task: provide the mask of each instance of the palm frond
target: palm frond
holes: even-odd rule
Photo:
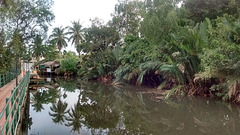
[[[116,79],[115,80],[116,82],[121,80],[122,78],[123,80],[123,76],[127,74],[131,71],[131,66],[127,64],[123,65],[125,66],[119,66],[115,72],[114,72]]]
[[[141,84],[142,84],[143,79],[145,75],[149,73],[151,71],[155,71],[159,69],[162,64],[162,62],[158,61],[147,61],[149,62],[142,63],[139,67],[139,68],[141,72],[138,77],[137,82]]]
[[[164,72],[169,73],[175,76],[180,84],[185,84],[185,77],[184,76],[177,65],[175,64],[170,65],[168,64],[164,64],[160,67],[160,71]]]
[[[180,85],[176,87],[171,89],[171,91],[170,89],[168,93],[165,97],[165,99],[169,99],[171,95],[172,95],[178,90],[183,87],[185,86],[182,85]]]

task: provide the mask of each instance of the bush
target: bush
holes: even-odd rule
[[[78,57],[73,54],[72,52],[68,52],[60,62],[60,67],[57,71],[58,74],[72,75],[77,73],[78,70],[77,65],[79,61]]]

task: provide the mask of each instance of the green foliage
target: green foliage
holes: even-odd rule
[[[202,65],[205,69],[206,71],[208,70],[212,72],[219,72],[226,73],[229,75],[238,74],[238,62],[240,59],[240,55],[239,57],[240,52],[240,48],[237,39],[238,38],[232,39],[232,37],[237,37],[237,33],[232,33],[237,26],[233,25],[234,26],[229,27],[229,17],[225,17],[219,18],[217,21],[217,25],[216,29],[212,30],[211,33],[211,40],[209,46],[210,47],[204,48],[204,53],[200,55],[202,61]],[[233,20],[236,24],[239,23],[239,20]]]
[[[52,36],[51,34],[50,37],[49,37],[51,41],[51,43],[57,47],[59,52],[60,52],[63,47],[67,47],[67,42],[68,38],[65,36],[67,36],[67,32],[64,31],[68,28],[67,27],[61,28],[63,27],[56,27],[58,28],[54,28],[52,32]]]
[[[174,63],[176,63],[181,69],[185,76],[190,83],[192,79],[193,79],[195,74],[199,72],[200,68],[200,60],[199,56],[203,51],[203,49],[207,47],[209,39],[208,38],[209,35],[208,32],[212,27],[211,23],[209,19],[206,19],[204,22],[198,23],[193,27],[192,28],[186,27],[182,27],[179,31],[174,34],[171,34],[172,39],[169,43],[169,46],[171,46],[173,51],[171,56],[170,56]]]
[[[195,22],[199,22],[204,20],[206,17],[211,19],[215,19],[224,15],[225,14],[233,15],[237,17],[239,17],[239,7],[240,1],[238,0],[186,0],[185,2],[184,0],[184,5],[189,11],[189,18],[193,19]]]
[[[54,18],[53,12],[51,11],[51,7],[53,3],[52,0],[23,0],[25,1],[19,0],[15,1],[11,0],[5,0],[0,2],[0,20],[1,39],[0,52],[2,56],[1,60],[0,65],[1,70],[7,70],[13,67],[13,58],[18,59],[18,58],[26,60],[29,60],[30,54],[29,49],[27,45],[32,44],[36,35],[41,35],[42,37],[46,36],[47,31],[49,25]],[[37,58],[38,57],[41,56],[35,52]],[[41,53],[42,51],[38,52]]]
[[[51,11],[51,7],[53,3],[52,0],[26,0],[24,1],[15,1],[8,4],[8,8],[4,12],[0,12],[0,16],[4,18],[1,22],[0,29],[4,28],[7,32],[7,35],[9,35],[8,39],[10,39],[12,34],[13,35],[15,31],[18,31],[21,36],[22,40],[27,43],[27,42],[30,43],[34,37],[34,36],[38,34],[41,35],[46,35],[47,29],[48,31],[48,26],[54,18],[53,12]]]
[[[114,48],[112,51],[112,49],[108,49],[104,51],[102,50],[100,50],[97,52],[90,53],[84,56],[83,57],[83,61],[79,64],[81,64],[81,66],[78,72],[79,76],[83,78],[81,79],[88,80],[93,79],[97,79],[101,77],[109,77],[113,76],[113,72],[115,71],[119,64],[119,59],[118,61],[119,55],[118,48]]]
[[[232,100],[236,102],[240,102],[238,95],[239,76],[240,72],[239,71],[240,49],[238,41],[238,36],[239,34],[237,30],[239,26],[239,19],[236,19],[227,15],[223,17],[219,17],[216,21],[216,28],[209,31],[211,35],[210,37],[209,46],[203,49],[204,51],[199,56],[201,59],[201,65],[206,73],[209,75],[204,77],[210,77],[219,78],[219,80],[222,80],[220,84],[214,85],[211,87],[211,91],[217,96],[222,98],[225,100]]]
[[[67,73],[72,75],[77,73],[78,68],[77,67],[79,61],[78,57],[71,52],[68,52],[60,62],[60,67],[57,71],[58,74],[62,74]]]
[[[143,6],[143,2],[141,1],[133,0],[135,1],[131,1],[125,0],[127,1],[119,1],[119,3],[115,5],[115,11],[113,15],[112,22],[111,20],[110,25],[116,27],[119,34],[123,37],[130,34],[137,36],[139,33],[139,28],[142,14]]]
[[[165,41],[169,41],[169,35],[178,29],[177,24],[178,26],[178,21],[179,15],[178,17],[175,8],[177,7],[174,5],[172,1],[159,0],[155,0],[151,1],[147,0],[145,7],[147,12],[144,15],[142,23],[141,21],[141,26],[140,30],[142,35],[151,43],[156,44],[164,43]]]
[[[173,95],[176,91],[182,87],[184,87],[180,85],[176,87],[175,87],[169,91],[167,95],[166,94],[165,99],[169,99],[171,95]]]
[[[105,24],[100,19],[96,18],[91,20],[91,27],[83,28],[80,22],[73,22],[71,27],[62,27],[54,28],[49,40],[50,45],[43,41],[49,24],[53,20],[54,16],[51,10],[52,1],[41,0],[13,1],[0,1],[0,31],[0,53],[2,57],[0,57],[0,73],[11,66],[13,58],[22,58],[29,60],[30,53],[39,60],[41,56],[48,60],[54,60],[59,57],[55,48],[60,52],[62,48],[67,46],[67,41],[72,41],[79,55],[79,58],[72,53],[64,51],[62,60],[60,60],[61,66],[57,72],[61,74],[78,74],[83,80],[97,79],[106,81],[115,77],[115,81],[126,80],[131,83],[148,85],[165,89],[171,89],[167,97],[186,86],[191,88],[195,88],[195,84],[199,83],[195,74],[201,74],[200,80],[206,78],[210,79],[215,78],[216,82],[212,83],[204,89],[210,93],[226,100],[233,100],[239,102],[238,96],[240,68],[240,34],[239,1],[235,0],[167,0],[147,0],[143,1],[135,0],[131,0],[119,1],[116,5],[111,21]],[[73,119],[78,112],[71,110],[69,119]],[[29,49],[25,43],[33,43]],[[64,31],[68,28],[68,32]]]
[[[158,61],[152,62],[154,61],[150,61],[143,63],[140,65],[139,66],[140,71],[141,69],[141,74],[139,76],[137,81],[141,84],[142,84],[144,76],[151,72],[152,71],[156,71],[160,70],[160,68],[162,65],[162,63]]]
[[[110,46],[116,46],[116,45],[119,40],[119,32],[118,34],[115,27],[113,27],[105,26],[100,23],[97,17],[95,20],[92,20],[92,26],[89,28],[87,28],[83,31],[85,31],[84,35],[85,39],[85,45],[84,52],[96,52],[100,50],[105,50]]]
[[[142,63],[151,59],[152,58],[148,57],[149,51],[151,51],[151,48],[147,41],[134,36],[133,36],[130,35],[125,38],[126,46],[123,47],[123,51],[121,57],[120,56],[121,62],[121,64],[115,72],[116,80],[117,81],[124,78],[130,81],[132,80],[130,79],[136,79],[140,73],[138,69],[138,66]]]
[[[40,35],[37,35],[34,40],[34,44],[30,46],[32,48],[30,49],[32,53],[32,57],[34,57],[38,60],[36,61],[39,61],[41,56],[42,58],[45,54],[47,50],[47,48],[44,44],[43,46],[43,40]]]
[[[49,45],[45,46],[46,48],[46,52],[44,56],[45,60],[48,61],[52,61],[57,59],[58,57],[58,51],[56,51],[56,47],[53,45]]]
[[[82,26],[78,20],[78,22],[74,21],[73,23],[72,21],[72,27],[67,28],[69,29],[68,35],[69,33],[70,37],[69,40],[72,40],[72,44],[74,44],[77,51],[80,57],[81,50],[82,52],[83,47],[84,43],[83,45],[84,40],[83,39]]]

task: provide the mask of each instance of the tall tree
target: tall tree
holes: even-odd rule
[[[54,45],[58,48],[59,52],[60,52],[63,47],[67,47],[67,42],[68,38],[67,37],[67,32],[64,31],[68,28],[67,27],[61,28],[63,27],[57,27],[55,28],[54,28],[51,35],[50,34],[50,39]]]
[[[3,66],[2,63],[3,65],[2,61],[3,53],[3,47],[5,44],[5,34],[4,30],[1,30],[0,35],[0,68],[4,67]],[[0,72],[1,72],[1,71],[0,70]]]
[[[115,27],[106,26],[100,23],[98,19],[94,19],[93,21],[92,19],[92,26],[90,28],[86,28],[85,31],[85,37],[86,43],[88,47],[88,51],[92,51],[95,52],[99,50],[100,49],[104,50],[108,47],[111,46],[115,46],[116,44],[119,40],[119,34],[117,32]]]
[[[18,31],[21,37],[25,43],[33,42],[32,41],[32,40],[35,36],[36,35],[46,35],[48,28],[49,25],[54,18],[53,12],[51,11],[51,7],[53,3],[52,0],[27,0],[21,1],[23,0],[17,0],[15,4],[11,4],[9,8],[5,13],[3,12],[0,13],[1,17],[5,18],[3,19],[5,20],[1,21],[2,25],[0,25],[0,27],[4,27],[8,33],[8,35],[13,35],[14,31]]]
[[[0,30],[4,29],[5,41],[5,48],[7,49],[3,49],[7,52],[3,52],[4,56],[3,63],[8,63],[8,61],[13,57],[11,56],[16,56],[21,58],[25,56],[27,49],[26,51],[27,46],[25,45],[32,43],[36,35],[46,35],[48,28],[49,25],[54,18],[53,11],[52,13],[51,7],[53,3],[52,0],[5,0],[0,2],[0,20],[1,18],[0,25]],[[9,68],[8,66],[4,68]]]
[[[83,33],[82,26],[78,20],[78,22],[74,21],[73,23],[72,21],[72,27],[69,27],[69,31],[68,33],[70,36],[69,40],[72,40],[72,44],[74,44],[77,51],[80,57],[80,55],[82,48],[83,38],[82,31]]]
[[[161,0],[156,0],[150,1],[152,0],[146,0],[145,4],[145,8],[146,12],[145,12],[143,21],[142,21],[140,30],[142,35],[143,36],[151,43],[160,45],[159,44],[169,40],[170,38],[170,34],[176,31],[177,29],[177,25],[178,17],[175,10],[177,7],[176,3],[178,3],[174,0],[168,0],[170,1]]]
[[[142,17],[142,15],[141,13],[143,8],[143,2],[138,0],[126,0],[122,1],[119,1],[118,4],[115,5],[115,11],[113,15],[112,21],[110,23],[111,26],[115,26],[122,37],[126,36],[128,34],[138,35],[139,33],[140,22]]]

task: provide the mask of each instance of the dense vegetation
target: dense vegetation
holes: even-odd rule
[[[168,0],[131,0],[119,1],[115,7],[115,11],[112,15],[112,19],[105,24],[98,18],[91,19],[92,25],[84,29],[79,21],[72,22],[72,26],[54,28],[52,34],[48,39],[44,33],[47,29],[47,24],[53,20],[54,16],[51,11],[51,2],[44,0],[31,1],[32,0],[22,1],[17,4],[11,2],[7,0],[7,3],[1,2],[1,32],[0,51],[2,55],[1,60],[1,71],[10,67],[11,58],[20,58],[28,61],[30,54],[38,60],[43,57],[49,60],[59,59],[61,62],[61,67],[58,72],[78,73],[80,78],[86,80],[97,79],[103,81],[115,80],[115,82],[124,81],[138,85],[147,85],[169,90],[169,93],[184,93],[192,95],[201,95],[216,96],[226,100],[231,100],[235,102],[240,102],[240,80],[239,76],[240,72],[240,25],[239,10],[240,0]],[[78,53],[78,56],[71,53],[62,53],[61,50],[66,47],[69,40],[74,45]],[[27,10],[32,12],[25,12]]]

